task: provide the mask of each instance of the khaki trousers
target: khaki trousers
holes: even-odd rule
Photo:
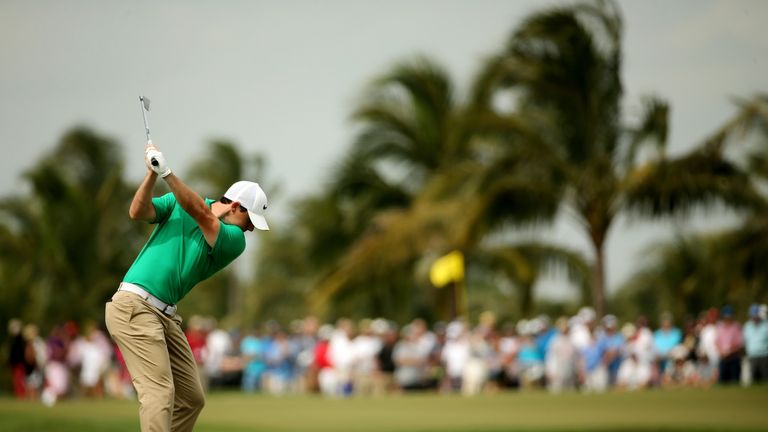
[[[198,372],[191,350],[181,327],[181,316],[169,317],[134,293],[119,290],[106,305],[105,318],[108,330],[123,355],[137,393],[140,406],[141,432],[158,431],[192,431],[195,422],[205,402]]]

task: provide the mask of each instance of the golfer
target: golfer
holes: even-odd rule
[[[124,357],[138,395],[141,431],[191,431],[204,403],[204,395],[193,355],[181,327],[182,319],[176,312],[176,304],[199,282],[211,276],[237,258],[245,249],[244,231],[269,230],[264,214],[268,206],[267,197],[257,183],[239,180],[227,190],[219,201],[204,200],[183,183],[169,168],[162,153],[151,143],[144,149],[148,171],[133,198],[129,212],[131,219],[152,222],[156,227],[106,307],[105,317],[108,330]],[[164,179],[172,192],[160,197],[151,197],[158,176]]]

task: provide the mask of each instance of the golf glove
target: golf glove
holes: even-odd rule
[[[173,173],[166,163],[163,153],[155,149],[148,149],[145,153],[145,157],[149,168],[163,178],[164,178]]]

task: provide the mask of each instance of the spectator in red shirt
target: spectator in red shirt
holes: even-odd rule
[[[720,358],[719,369],[719,382],[724,384],[731,383],[739,383],[741,372],[741,359],[743,348],[743,337],[740,324],[733,319],[733,309],[729,306],[724,306],[721,314],[722,318],[716,328],[716,334],[715,343],[719,353]]]
[[[191,316],[185,335],[189,344],[195,361],[198,367],[198,372],[200,375],[200,380],[204,390],[208,391],[208,379],[206,375],[204,366],[206,347],[207,334],[205,331],[203,318],[199,316]]]
[[[317,379],[319,390],[324,394],[331,395],[335,394],[337,382],[332,362],[330,356],[330,339],[334,330],[333,326],[324,323],[318,330],[318,340],[314,350],[314,357],[313,370],[317,375]]]

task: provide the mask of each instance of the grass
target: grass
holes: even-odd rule
[[[470,431],[474,432],[523,431],[625,431],[630,432],[665,431],[768,431],[768,386],[748,388],[716,388],[708,390],[672,390],[592,395],[574,394],[552,395],[544,393],[503,393],[470,398],[429,394],[334,400],[308,396],[274,397],[225,392],[208,395],[207,404],[199,419],[195,430],[203,432],[288,431],[374,431],[389,432],[402,431],[435,432]],[[134,401],[70,399],[48,408],[38,403],[0,398],[0,430],[7,432],[45,431],[49,432],[138,431],[138,404]]]

